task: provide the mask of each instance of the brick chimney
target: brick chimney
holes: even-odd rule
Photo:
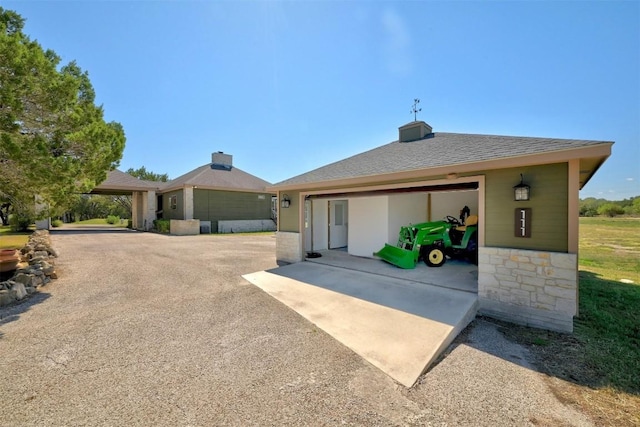
[[[414,121],[403,126],[399,127],[399,142],[409,142],[423,139],[427,136],[433,133],[431,126],[423,121]]]

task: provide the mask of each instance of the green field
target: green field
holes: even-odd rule
[[[589,362],[600,374],[601,385],[607,385],[630,392],[640,394],[640,219],[606,218],[582,218],[580,224],[580,252],[579,256],[580,282],[580,312],[575,322],[575,334],[585,345]]]
[[[615,281],[626,280],[640,285],[640,218],[612,218],[592,217],[580,219],[580,234],[579,257],[580,269],[602,276],[602,278]]]

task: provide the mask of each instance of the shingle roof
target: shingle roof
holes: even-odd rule
[[[191,185],[206,188],[212,188],[229,190],[265,192],[270,183],[241,170],[236,167],[232,167],[231,170],[217,169],[212,169],[210,164],[206,164],[191,171],[175,179],[168,182],[163,186],[162,190],[165,191],[176,188],[180,188],[185,185]]]
[[[102,190],[119,190],[140,191],[157,189],[164,183],[144,180],[139,179],[117,169],[110,171],[107,175],[107,179],[94,188],[93,192],[99,192]]]
[[[393,142],[316,169],[277,183],[274,187],[304,184],[394,173],[502,159],[576,149],[602,144],[612,144],[612,142],[548,138],[483,135],[438,132],[428,135],[425,139],[409,142]]]

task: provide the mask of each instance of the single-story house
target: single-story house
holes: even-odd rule
[[[447,215],[457,217],[464,205],[478,218],[478,297],[480,313],[514,322],[560,331],[572,331],[578,303],[578,263],[579,191],[609,156],[613,142],[530,137],[499,136],[433,132],[432,127],[422,121],[415,121],[399,128],[398,140],[277,183],[271,189],[276,191],[281,207],[278,217],[276,256],[278,262],[291,263],[303,261],[307,252],[339,248],[359,257],[370,257],[386,243],[396,245],[400,225],[441,219]],[[523,200],[516,200],[515,193],[527,185],[531,196]]]
[[[110,171],[107,180],[93,190],[93,194],[132,194],[132,220],[134,229],[149,230],[152,226],[155,219],[174,220],[175,224],[188,233],[207,232],[231,232],[276,230],[275,194],[266,189],[271,184],[234,166],[232,155],[214,151],[210,162],[168,182],[157,182],[140,180],[118,170]],[[182,225],[179,221],[197,226],[194,232],[191,225]]]

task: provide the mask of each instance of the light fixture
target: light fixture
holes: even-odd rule
[[[528,201],[530,198],[530,186],[524,183],[523,180],[523,174],[520,174],[521,178],[521,182],[517,185],[513,187],[514,191],[514,200],[517,201]]]
[[[282,195],[281,206],[283,208],[289,208],[291,203],[291,201],[288,195],[284,194]]]

